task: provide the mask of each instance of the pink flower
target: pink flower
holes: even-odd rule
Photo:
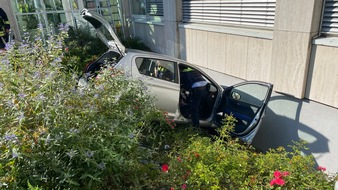
[[[182,189],[186,189],[187,187],[186,183],[185,185],[184,183],[182,186]]]
[[[281,172],[277,170],[277,171],[274,172],[274,178],[277,179],[281,178],[282,176]]]
[[[285,182],[283,179],[279,178],[276,178],[272,180],[271,179],[270,186],[276,185],[274,184],[281,186],[282,186],[286,183]]]
[[[322,171],[326,171],[326,168],[321,166],[318,166],[317,170]]]
[[[282,178],[289,175],[289,172],[281,172],[277,170],[274,173],[274,180],[273,178],[270,182],[270,186],[272,186],[276,184],[277,185],[282,186],[286,183],[285,182]]]
[[[170,167],[166,164],[164,164],[164,166],[163,164],[161,168],[163,172],[168,172],[169,168]]]
[[[288,176],[289,174],[289,172],[283,172],[283,176]]]
[[[172,188],[171,186],[170,190],[174,190],[173,186]]]

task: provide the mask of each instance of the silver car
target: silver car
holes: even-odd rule
[[[143,79],[149,89],[149,91],[156,99],[155,105],[160,109],[168,112],[169,117],[173,119],[177,123],[190,123],[190,111],[187,102],[189,99],[189,93],[181,89],[180,80],[180,72],[185,68],[189,67],[198,70],[210,85],[208,95],[201,106],[200,115],[200,126],[207,127],[219,127],[223,118],[228,114],[232,114],[238,121],[232,134],[245,142],[251,143],[258,130],[264,116],[266,108],[272,92],[273,85],[269,83],[257,81],[249,81],[227,87],[218,84],[209,76],[198,67],[176,58],[160,54],[132,49],[127,50],[119,40],[114,31],[108,22],[98,14],[84,9],[81,13],[82,17],[90,23],[95,28],[100,39],[106,44],[109,49],[98,59],[86,67],[86,74],[93,74],[108,62],[114,62],[114,67],[122,69],[131,74],[132,77]],[[87,78],[82,78],[80,81],[85,82]]]

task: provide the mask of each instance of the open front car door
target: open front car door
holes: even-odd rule
[[[233,135],[237,137],[248,144],[252,143],[252,141],[258,130],[260,126],[265,113],[266,108],[272,93],[273,85],[269,83],[260,82],[254,81],[248,82],[243,82],[227,88],[223,91],[222,101],[220,105],[218,113],[222,115],[222,119],[228,115],[233,115],[237,121],[233,133]]]

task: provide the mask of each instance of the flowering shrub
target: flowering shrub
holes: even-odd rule
[[[335,174],[326,175],[324,167],[315,168],[314,160],[312,156],[303,156],[300,150],[304,147],[304,143],[300,142],[293,146],[293,152],[286,152],[284,148],[279,148],[275,150],[271,150],[264,154],[256,151],[250,146],[239,143],[237,139],[232,139],[229,134],[234,126],[235,119],[231,116],[226,118],[224,127],[218,131],[220,135],[212,139],[208,137],[195,136],[185,143],[187,145],[174,149],[169,155],[170,159],[166,164],[165,169],[155,183],[165,186],[169,189],[333,189],[333,183],[336,178]]]
[[[97,58],[109,48],[105,45],[102,41],[96,37],[92,36],[88,28],[81,28],[75,29],[71,27],[68,31],[68,36],[65,40],[65,50],[63,59],[62,64],[67,68],[72,69],[80,73],[84,71],[86,65]]]
[[[19,189],[23,188],[62,189],[123,189],[141,186],[148,171],[158,171],[150,168],[154,165],[142,162],[142,160],[150,160],[153,153],[152,146],[139,146],[146,140],[155,139],[155,133],[151,131],[156,128],[157,132],[162,132],[157,128],[152,126],[152,120],[156,118],[165,120],[163,114],[154,108],[151,98],[146,95],[144,85],[140,82],[127,78],[120,72],[109,68],[103,71],[98,79],[92,80],[89,86],[83,89],[77,88],[78,76],[67,72],[61,64],[65,50],[64,39],[67,35],[66,28],[62,28],[57,36],[50,36],[46,42],[38,37],[32,40],[27,35],[22,42],[8,46],[6,52],[1,52],[0,61],[0,188]],[[168,130],[172,129],[167,125],[163,125]],[[147,138],[142,134],[147,132]]]

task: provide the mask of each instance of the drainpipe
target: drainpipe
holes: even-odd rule
[[[323,19],[325,10],[326,0],[323,0],[322,5],[321,15],[319,28],[318,29],[318,33],[316,35],[311,38],[311,42],[310,47],[311,45],[309,52],[309,56],[307,72],[305,90],[305,96],[307,96],[309,92],[309,90],[308,86],[311,86],[311,82],[309,82],[310,72],[310,63],[313,52],[313,48],[312,48],[314,40],[315,40],[321,37],[322,33],[321,34]]]
[[[320,37],[321,37],[322,32],[321,34],[323,20],[325,11],[326,1],[328,0],[323,0],[322,7],[321,16],[319,28],[318,34],[313,37],[312,40],[312,41]]]

